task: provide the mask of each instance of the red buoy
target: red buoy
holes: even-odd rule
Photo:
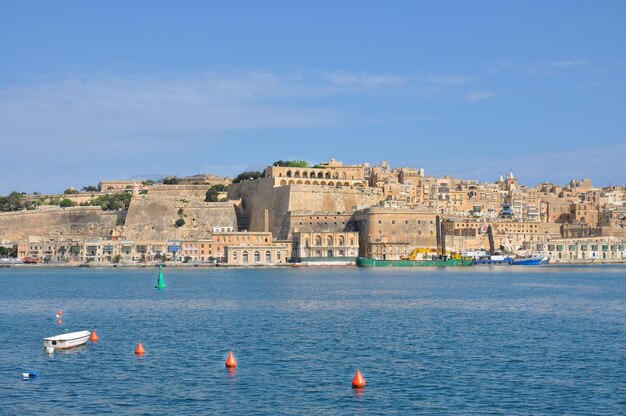
[[[62,316],[62,310],[58,310],[57,314],[57,318],[63,317]]]
[[[56,319],[58,320],[56,321],[58,325],[61,325],[62,324],[62,320],[59,318],[60,319]]]
[[[352,387],[355,388],[364,388],[366,384],[365,380],[364,379],[361,374],[359,369],[357,369],[357,371],[353,379],[352,383]]]
[[[229,354],[227,359],[225,363],[225,366],[229,368],[233,368],[237,366],[237,361],[234,356],[233,352],[231,351]]]
[[[135,354],[138,355],[143,355],[145,352],[145,350],[141,343],[142,342],[139,342],[136,347],[135,350]]]
[[[90,336],[90,341],[94,343],[98,341],[99,339],[98,335],[96,334],[95,330],[93,330]]]

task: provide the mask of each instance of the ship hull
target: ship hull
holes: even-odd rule
[[[527,258],[513,259],[512,265],[539,265],[547,263],[546,259],[543,257],[534,257],[530,258]]]
[[[436,260],[378,260],[370,258],[358,257],[356,261],[357,266],[362,267],[451,267],[472,266],[473,264],[472,260],[460,259]]]

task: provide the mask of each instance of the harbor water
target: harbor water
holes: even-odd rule
[[[626,415],[626,268],[622,266],[501,267],[375,269],[343,268],[235,269],[163,268],[167,289],[155,290],[158,268],[18,268],[0,269],[0,414],[88,414],[353,415],[489,415]],[[85,329],[96,330],[101,340],[73,350],[46,355],[42,338]],[[368,384],[363,390],[351,389],[351,380],[358,368]],[[223,362],[232,349],[239,364],[233,372],[226,369]],[[146,348],[143,357],[133,354],[138,341]],[[25,380],[21,374],[37,370],[38,377]],[[54,318],[58,309],[63,311],[61,325]]]

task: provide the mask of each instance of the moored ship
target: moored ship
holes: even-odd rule
[[[448,267],[473,266],[474,262],[472,258],[462,256],[458,253],[450,252],[446,250],[445,241],[445,233],[444,224],[437,215],[435,228],[436,234],[436,249],[419,247],[414,249],[409,257],[397,259],[378,259],[370,257],[358,257],[355,264],[360,267]]]
[[[402,260],[379,260],[371,258],[359,257],[356,260],[357,266],[362,267],[448,267],[469,266],[473,266],[473,260],[464,258],[458,259],[452,258],[444,259],[446,258],[441,258],[429,260],[410,260],[406,259]]]

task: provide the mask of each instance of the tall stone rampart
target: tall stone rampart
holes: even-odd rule
[[[184,184],[182,185],[155,185],[147,189],[147,194],[153,196],[157,196],[181,198],[191,199],[202,202],[205,200],[206,193],[211,186],[210,184]]]
[[[231,185],[228,192],[229,199],[241,199],[239,215],[249,221],[249,231],[263,231],[266,226],[276,239],[289,239],[295,225],[291,223],[291,214],[298,212],[335,213],[351,213],[358,207],[376,205],[382,198],[382,191],[376,188],[323,186],[317,185],[302,185],[294,184],[275,187],[271,178],[264,178],[257,180],[247,181]],[[266,225],[265,209],[268,213]]]
[[[237,230],[237,221],[234,208],[231,203],[207,203],[189,199],[166,196],[156,196],[148,194],[134,197],[131,201],[123,233],[124,238],[142,240],[191,239],[208,238],[212,232],[213,227],[231,227]],[[178,219],[183,219],[185,223],[178,228],[175,224]]]
[[[62,208],[54,206],[46,206],[33,210],[27,210],[15,212],[0,213],[0,240],[11,241],[18,241],[31,236],[46,236],[52,238],[105,238],[110,237],[115,229],[123,223],[126,211],[104,211],[99,207],[74,207]]]

